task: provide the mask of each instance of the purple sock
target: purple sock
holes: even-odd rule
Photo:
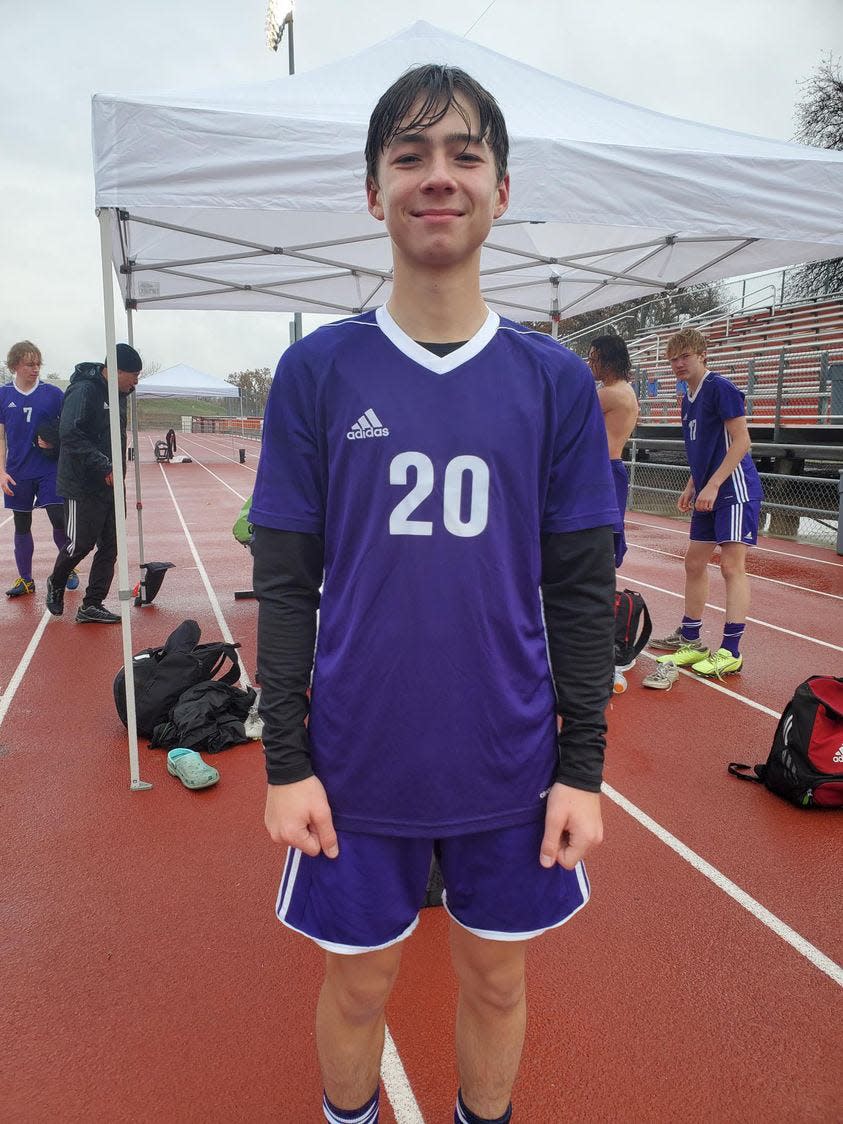
[[[727,622],[724,628],[723,639],[721,647],[727,650],[736,658],[739,656],[740,643],[744,633],[745,627],[745,623],[731,623]]]
[[[68,536],[64,530],[54,527],[53,530],[53,539],[58,551],[64,550],[68,545],[70,541]]]
[[[32,562],[34,547],[33,537],[30,531],[22,534],[15,532],[14,537],[14,554],[19,576],[27,581],[32,581]]]
[[[481,1118],[467,1108],[459,1089],[454,1114],[454,1124],[509,1124],[512,1117],[512,1104],[510,1103],[503,1115],[495,1118]]]
[[[680,631],[682,638],[687,641],[694,641],[699,640],[700,636],[702,621],[701,619],[694,619],[683,615]]]
[[[373,1095],[363,1106],[353,1110],[340,1109],[333,1105],[328,1098],[327,1094],[323,1092],[323,1111],[326,1121],[332,1124],[378,1124],[379,1118],[379,1085]]]

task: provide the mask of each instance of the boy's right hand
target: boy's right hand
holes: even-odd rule
[[[315,775],[301,781],[286,785],[268,785],[265,814],[265,825],[273,841],[298,848],[306,854],[315,857],[321,852],[332,859],[337,857],[339,850],[337,838],[326,793],[322,784]]]
[[[690,481],[677,501],[677,507],[680,512],[687,513],[692,509],[695,493],[692,481]]]

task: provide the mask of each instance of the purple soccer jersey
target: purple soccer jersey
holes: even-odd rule
[[[18,481],[39,479],[56,473],[57,464],[42,454],[34,444],[37,428],[42,422],[58,420],[62,410],[63,394],[58,386],[38,381],[29,393],[20,392],[13,382],[0,386],[0,422],[5,428],[7,452],[6,471]]]
[[[612,525],[617,516],[603,420],[591,374],[583,361],[550,339],[491,314],[475,338],[443,358],[410,339],[383,309],[319,329],[286,352],[278,366],[266,409],[263,445],[251,510],[253,524],[324,536],[325,565],[309,724],[314,771],[326,788],[337,828],[406,836],[446,836],[513,825],[540,818],[557,763],[555,701],[547,654],[540,596],[541,534]]]
[[[726,420],[745,415],[745,396],[729,380],[714,372],[707,372],[693,396],[687,392],[682,403],[682,426],[687,458],[697,494],[701,491],[724,459],[731,443],[725,424]],[[714,507],[762,499],[763,495],[759,475],[748,452],[729,477],[720,487]]]

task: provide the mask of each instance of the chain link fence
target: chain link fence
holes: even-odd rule
[[[759,525],[759,534],[786,538],[835,549],[837,540],[839,514],[838,469],[818,465],[811,470],[818,475],[788,475],[759,472],[764,494]],[[628,510],[649,513],[689,522],[691,517],[679,514],[675,503],[690,478],[687,466],[637,458],[633,446],[633,458],[626,462],[630,478]]]

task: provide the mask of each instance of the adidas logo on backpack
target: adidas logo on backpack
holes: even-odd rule
[[[840,739],[843,734],[843,679],[829,676],[812,676],[798,687],[783,711],[767,761],[754,766],[732,761],[728,767],[729,773],[742,779],[764,784],[768,789],[797,806],[805,808],[843,808],[843,744]]]

